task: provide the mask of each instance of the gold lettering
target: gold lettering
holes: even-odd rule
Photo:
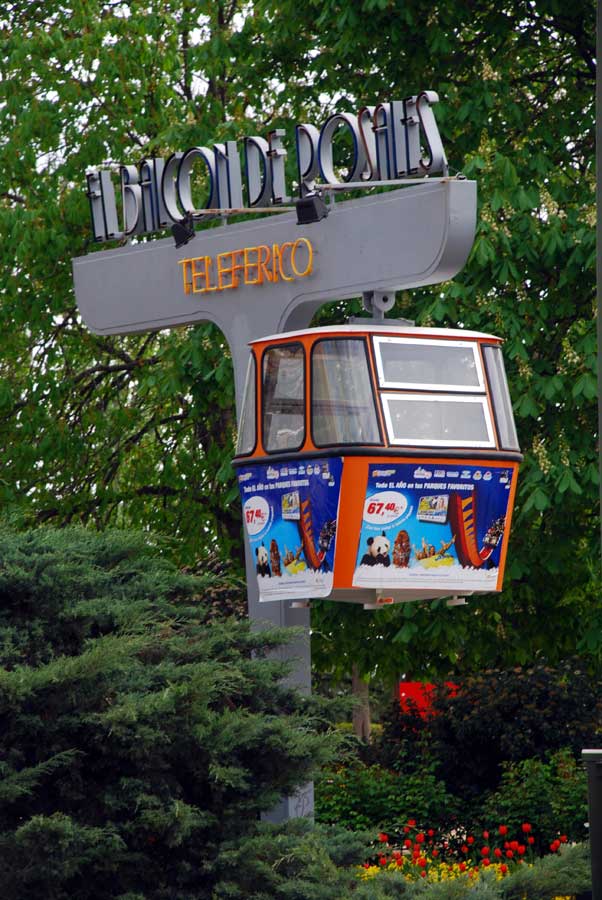
[[[200,293],[213,292],[219,289],[215,286],[211,286],[211,271],[212,258],[207,255],[202,257],[191,259],[192,281],[192,293]]]
[[[187,272],[190,273],[191,267],[191,259],[179,260],[178,264],[182,265],[183,287],[185,294],[190,294],[192,289],[191,281],[187,277]]]
[[[290,282],[311,274],[313,270],[313,246],[307,238],[299,238],[293,242],[288,241],[281,244],[261,245],[219,253],[216,257],[206,256],[179,260],[178,264],[182,266],[182,279],[184,294],[200,294],[237,288],[242,283],[246,285],[257,285],[265,282],[276,283],[280,280]],[[296,255],[300,247],[305,247],[307,252],[307,262],[303,271],[299,267]],[[212,285],[214,263],[216,268],[217,283]]]
[[[313,272],[313,248],[310,242],[307,238],[298,238],[294,243],[291,255],[291,263],[294,275],[297,277],[305,277]],[[308,261],[305,270],[302,272],[297,269],[295,260],[295,256],[298,246],[304,244],[306,245],[308,254]]]
[[[257,247],[252,247],[243,249],[243,263],[244,281],[245,285],[261,284],[259,266],[259,259],[255,262],[250,261],[250,254],[257,253],[258,249]],[[249,269],[256,269],[257,273],[257,278],[252,280],[249,274]]]
[[[290,249],[294,246],[292,242],[284,242],[280,247],[279,253],[280,259],[280,270],[281,276],[283,280],[289,282],[294,280],[294,276],[292,275],[289,276],[285,274],[284,265],[284,255],[286,250]]]
[[[235,288],[239,287],[239,280],[237,272],[244,268],[241,264],[235,262],[236,258],[242,251],[237,250],[223,253],[217,255],[218,289],[223,290]],[[230,275],[230,283],[224,283],[222,277]],[[227,264],[229,260],[230,265]]]
[[[257,249],[258,251],[258,263],[260,278],[260,283],[263,283],[263,277],[265,274],[265,280],[272,282],[272,275],[267,267],[271,260],[270,248],[266,245],[259,245]]]

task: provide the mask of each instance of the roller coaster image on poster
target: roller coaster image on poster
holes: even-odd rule
[[[445,461],[435,464],[370,464],[353,585],[359,587],[420,587],[440,589],[496,590],[513,483],[516,474],[509,468],[491,465],[462,465]]]

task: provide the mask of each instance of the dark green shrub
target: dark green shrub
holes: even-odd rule
[[[397,704],[390,711],[385,722],[381,744],[383,763],[393,766],[398,755],[415,757],[428,747],[429,756],[437,762],[437,773],[444,781],[449,792],[470,802],[497,788],[502,777],[503,763],[535,758],[544,759],[548,753],[568,747],[577,759],[583,747],[594,746],[602,726],[602,679],[593,678],[575,663],[567,663],[555,669],[542,665],[505,671],[493,670],[456,681],[458,692],[450,692],[444,684],[434,689],[432,714],[426,721],[415,715],[404,715]]]
[[[518,831],[523,822],[537,823],[534,833],[536,849],[546,851],[551,841],[561,834],[566,835],[571,842],[582,841],[588,836],[585,824],[588,818],[586,774],[582,766],[576,763],[569,750],[553,753],[548,760],[531,759],[505,765],[499,789],[487,799],[483,809],[485,822],[506,824],[513,831]]]
[[[399,773],[376,765],[368,766],[358,763],[322,772],[316,782],[316,818],[319,822],[336,824],[351,829],[391,830],[403,825],[409,817],[437,824],[448,822],[453,810],[453,805],[445,790],[444,784],[436,778],[432,771],[407,768],[407,772]]]
[[[252,633],[247,623],[231,621],[207,623],[198,580],[184,577],[162,559],[148,538],[117,533],[102,535],[77,529],[20,534],[0,532],[0,860],[3,900],[109,900],[210,900],[224,876],[223,853],[257,835],[259,814],[312,777],[316,767],[332,760],[337,740],[326,732],[319,699],[303,697],[282,682],[286,667],[268,654],[285,638],[282,632]],[[307,879],[321,883],[319,858]],[[325,858],[322,865],[331,872],[335,863]],[[335,898],[334,889],[317,896]]]

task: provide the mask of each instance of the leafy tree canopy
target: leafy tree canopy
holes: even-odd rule
[[[316,614],[316,659],[348,670],[354,658],[365,672],[421,671],[533,656],[567,654],[582,640],[589,652],[599,653],[601,631],[573,625],[587,620],[591,597],[589,567],[598,536],[595,380],[593,165],[594,5],[592,0],[526,0],[442,2],[372,0],[280,2],[230,0],[112,3],[99,0],[33,3],[22,0],[5,5],[0,21],[4,53],[0,66],[0,225],[3,266],[0,341],[0,502],[25,522],[137,524],[177,537],[179,557],[187,561],[217,543],[225,556],[240,557],[240,512],[229,463],[233,430],[231,370],[224,342],[210,327],[123,338],[96,337],[80,325],[73,298],[69,258],[92,250],[83,188],[85,169],[284,126],[292,149],[294,121],[321,122],[330,111],[433,88],[441,95],[436,111],[452,168],[479,181],[479,213],[477,239],[465,269],[452,283],[400,294],[395,311],[424,325],[458,325],[503,335],[520,439],[525,452],[503,600],[477,600],[465,611],[414,606],[366,617],[356,609]],[[342,320],[349,305],[338,303],[321,313],[321,321]]]

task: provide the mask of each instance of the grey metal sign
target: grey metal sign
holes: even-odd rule
[[[263,335],[307,326],[318,306],[330,300],[358,297],[367,291],[390,291],[441,282],[452,278],[463,267],[473,242],[476,216],[476,182],[448,179],[336,203],[326,220],[300,227],[293,213],[197,232],[195,240],[177,250],[171,237],[92,253],[73,261],[75,295],[83,320],[94,333],[121,334],[161,329],[204,321],[211,321],[221,328],[233,351],[246,348],[250,340]]]

